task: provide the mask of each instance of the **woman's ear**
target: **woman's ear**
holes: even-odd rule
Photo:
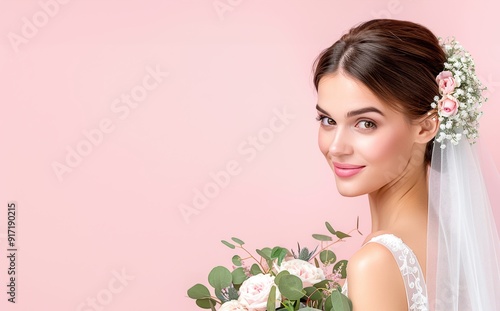
[[[439,129],[439,121],[438,116],[436,111],[433,111],[418,121],[418,125],[417,142],[422,143],[426,143],[433,139],[436,135]]]

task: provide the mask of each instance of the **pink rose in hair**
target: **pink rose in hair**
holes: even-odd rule
[[[438,83],[441,94],[445,95],[447,94],[451,94],[454,90],[456,86],[456,82],[451,71],[442,71],[436,78],[436,82]]]
[[[449,117],[454,115],[457,113],[459,105],[458,101],[452,96],[450,95],[445,95],[439,102],[438,104],[438,108],[440,112],[440,114],[444,117]]]

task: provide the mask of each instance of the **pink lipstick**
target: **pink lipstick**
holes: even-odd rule
[[[346,164],[333,162],[334,167],[334,171],[337,176],[342,177],[351,177],[359,173],[365,166]]]

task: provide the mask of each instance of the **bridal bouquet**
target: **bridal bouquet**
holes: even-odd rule
[[[330,248],[335,244],[351,236],[346,233],[334,230],[329,223],[325,222],[329,235],[313,234],[313,238],[321,242],[320,249],[316,248],[312,251],[305,247],[301,248],[299,244],[296,252],[279,246],[257,249],[254,255],[244,247],[244,242],[240,239],[233,237],[230,242],[222,240],[223,244],[232,249],[238,248],[245,254],[243,258],[239,255],[233,255],[232,260],[233,265],[232,271],[220,265],[212,269],[208,276],[208,282],[213,287],[215,296],[212,295],[207,287],[201,284],[194,285],[187,292],[189,297],[196,300],[196,304],[201,308],[222,311],[267,311],[282,310],[293,311],[297,310],[306,311],[352,311],[352,305],[350,301],[342,292],[339,282],[346,277],[347,260],[337,260],[336,255]],[[355,231],[360,234],[358,219]],[[246,261],[253,261],[250,266]]]

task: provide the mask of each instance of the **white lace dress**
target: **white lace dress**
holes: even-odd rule
[[[375,242],[383,245],[391,251],[398,265],[405,284],[409,311],[428,311],[428,307],[427,290],[423,273],[417,258],[411,249],[399,238],[391,234],[383,234],[372,238],[366,243]],[[348,287],[346,282],[342,290],[344,294],[348,296]]]

